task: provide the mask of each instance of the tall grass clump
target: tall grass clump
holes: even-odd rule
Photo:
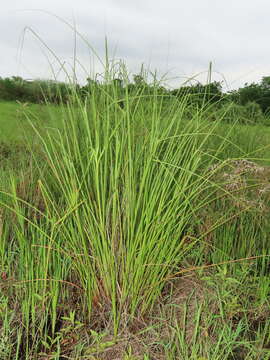
[[[68,102],[62,105],[62,111],[58,113],[61,123],[60,127],[40,132],[29,119],[39,143],[39,150],[33,154],[32,166],[18,179],[12,179],[9,192],[1,191],[1,203],[5,205],[6,220],[2,227],[5,240],[1,249],[2,255],[12,242],[14,256],[6,262],[2,259],[3,269],[12,268],[17,297],[23,299],[20,310],[27,335],[21,338],[29,345],[23,350],[29,355],[32,347],[39,349],[39,338],[46,338],[45,348],[61,326],[61,319],[73,308],[81,321],[87,321],[91,326],[98,321],[101,329],[110,324],[115,336],[136,318],[146,318],[154,308],[169,279],[180,273],[186,263],[197,252],[202,260],[207,236],[220,227],[246,210],[242,208],[235,209],[223,207],[221,214],[207,223],[209,206],[214,206],[225,197],[235,200],[236,195],[214,178],[215,174],[227,164],[220,155],[228,143],[226,137],[219,137],[218,146],[207,151],[207,147],[218,125],[204,120],[204,110],[189,108],[187,98],[171,99],[169,108],[166,94],[160,95],[158,83],[155,79],[149,88],[135,87],[131,93],[127,86],[129,82],[126,70],[123,65],[119,74],[114,74],[110,68],[106,69],[104,82],[92,87],[91,93],[82,97],[75,86]],[[220,247],[220,252],[228,249],[228,257],[233,251],[233,245],[223,236],[221,227],[219,240],[228,244]],[[244,244],[238,244],[242,256],[251,256],[251,252],[245,253]],[[212,259],[227,260],[226,256],[218,257],[218,250]],[[112,80],[123,77],[123,86]],[[210,246],[218,249],[217,238]],[[59,337],[54,344],[55,350],[60,343]],[[189,120],[184,116],[189,112]]]
[[[205,185],[205,180],[196,174],[201,166],[201,155],[200,150],[203,142],[199,134],[201,124],[186,124],[181,117],[185,107],[184,100],[170,118],[162,118],[161,113],[162,100],[159,100],[154,87],[152,96],[145,96],[140,93],[131,96],[126,92],[122,94],[123,108],[119,106],[119,99],[117,91],[110,83],[103,86],[95,88],[91,95],[83,101],[74,93],[72,105],[68,106],[64,117],[63,132],[42,139],[44,146],[44,156],[47,160],[45,167],[40,169],[45,179],[39,178],[43,193],[50,210],[50,215],[59,223],[57,233],[58,240],[53,239],[51,245],[55,247],[55,242],[63,244],[67,252],[75,255],[71,265],[76,270],[80,285],[87,294],[87,309],[90,313],[93,301],[106,302],[112,307],[115,325],[119,322],[119,315],[124,313],[134,315],[139,311],[144,313],[152,307],[156,298],[160,295],[166,276],[177,269],[189,247],[185,242],[186,231],[196,206],[200,206],[201,200],[196,204],[200,192]]]

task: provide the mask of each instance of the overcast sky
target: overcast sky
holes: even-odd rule
[[[83,36],[102,58],[104,58],[105,37],[107,36],[110,56],[116,60],[123,59],[132,73],[138,72],[141,64],[166,76],[168,83],[174,86],[183,83],[184,79],[200,73],[198,78],[201,82],[206,79],[209,62],[213,63],[213,80],[222,81],[225,77],[229,89],[241,86],[246,82],[259,82],[262,76],[270,75],[270,48],[269,44],[270,22],[270,0],[264,0],[187,0],[45,0],[10,0],[1,2],[0,23],[0,77],[19,75],[25,78],[51,78],[53,71],[60,79],[64,77],[60,64],[64,63],[67,72],[72,73],[74,53],[74,31],[56,16],[76,26],[77,31]],[[77,73],[81,81],[90,73],[102,71],[101,64],[81,38],[77,37],[76,43]],[[57,60],[51,52],[57,55]]]

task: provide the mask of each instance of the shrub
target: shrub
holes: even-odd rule
[[[255,102],[249,102],[244,106],[247,119],[248,119],[252,122],[250,123],[259,123],[263,121],[263,113],[260,106]]]
[[[263,123],[264,119],[263,113],[259,105],[255,102],[249,102],[245,105],[240,105],[233,102],[225,105],[220,108],[216,113],[214,117],[216,121],[217,120],[221,119],[229,123],[233,123],[235,122],[248,125],[248,124],[253,125],[260,123]]]

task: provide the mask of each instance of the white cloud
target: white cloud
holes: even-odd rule
[[[1,62],[0,76],[10,76],[18,73],[18,68],[23,77],[35,77],[48,76],[50,70],[46,59],[43,54],[44,48],[28,31],[24,44],[22,56],[16,61],[19,40],[26,25],[33,28],[62,61],[72,62],[74,46],[74,37],[72,31],[60,21],[46,11],[53,13],[68,21],[74,20],[78,29],[89,41],[100,55],[104,54],[104,42],[107,35],[112,54],[116,48],[116,56],[125,60],[133,72],[137,71],[143,61],[163,73],[170,69],[172,76],[184,76],[207,70],[209,62],[213,60],[213,67],[218,73],[214,76],[221,81],[221,72],[233,87],[241,85],[245,82],[259,81],[261,77],[270,73],[268,62],[270,51],[268,45],[269,21],[268,16],[270,8],[270,1],[262,0],[253,1],[249,0],[228,0],[224,2],[213,0],[191,0],[187,1],[171,0],[164,1],[144,0],[94,0],[49,0],[45,1],[23,0],[12,0],[1,5],[0,24],[0,52],[6,56]],[[89,68],[89,57],[87,47],[80,42],[77,48],[77,57]],[[55,61],[49,53],[49,61]],[[45,11],[30,11],[38,8]]]

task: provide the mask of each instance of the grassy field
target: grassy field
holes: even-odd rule
[[[96,87],[91,96],[83,102],[75,92],[71,103],[61,107],[0,103],[1,136],[0,141],[0,282],[0,359],[119,359],[250,360],[270,359],[270,244],[269,239],[270,169],[269,128],[262,126],[245,126],[209,121],[211,109],[195,110],[184,99],[167,101],[154,92],[147,100],[140,94],[124,94],[124,107],[119,107],[118,96],[114,88]]]
[[[56,106],[52,105],[48,106],[36,104],[9,102],[4,101],[0,101],[0,123],[1,129],[0,138],[0,142],[16,142],[24,140],[26,135],[28,138],[29,136],[33,137],[33,133],[27,119],[31,118],[31,120],[35,126],[41,130],[41,129],[45,127],[56,126],[55,120],[59,123],[61,122],[56,120],[61,114],[61,110]]]

